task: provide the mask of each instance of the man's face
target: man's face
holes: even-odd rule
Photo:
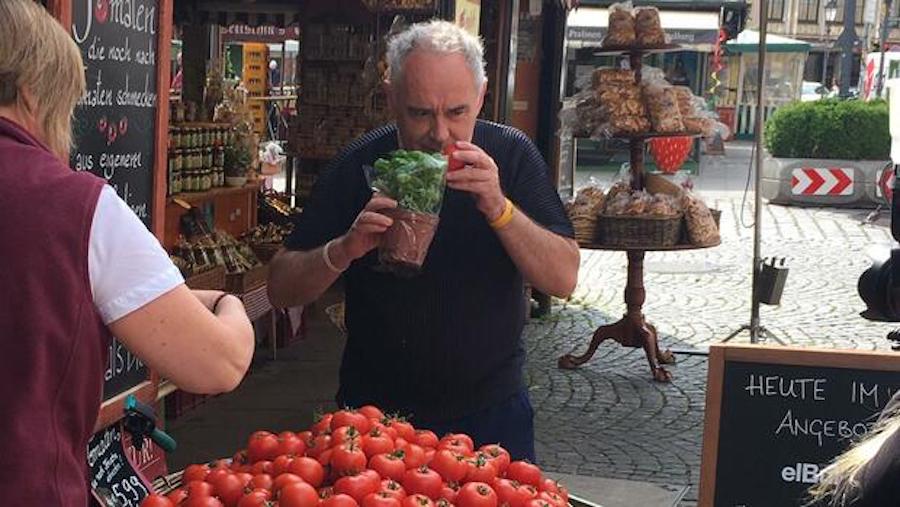
[[[397,82],[387,83],[388,102],[398,126],[401,147],[408,150],[439,151],[446,145],[456,141],[471,141],[476,121],[482,106],[486,85],[476,87],[474,75],[461,54],[443,55],[423,50],[413,50],[406,58],[403,71]]]

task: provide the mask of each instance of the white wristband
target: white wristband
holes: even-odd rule
[[[333,239],[326,243],[322,251],[323,252],[322,256],[324,262],[329,269],[335,273],[341,273],[346,269],[340,269],[334,265],[330,258],[329,251],[330,247],[335,240]]]

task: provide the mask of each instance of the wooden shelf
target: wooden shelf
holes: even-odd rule
[[[605,47],[596,50],[592,53],[596,56],[624,54],[639,55],[656,54],[679,51],[684,48],[678,44],[664,44],[666,45],[651,47],[635,47],[631,46],[625,47]]]
[[[654,252],[677,251],[696,250],[712,248],[719,246],[720,242],[714,244],[701,246],[690,244],[680,244],[669,246],[625,246],[607,245],[592,243],[585,243],[579,242],[579,248],[590,250],[616,251],[633,252]]]
[[[190,204],[207,202],[221,196],[243,193],[249,191],[257,191],[262,183],[256,182],[249,182],[241,187],[220,187],[204,192],[189,192],[176,194],[168,198],[168,203],[173,203],[176,199],[186,202]]]

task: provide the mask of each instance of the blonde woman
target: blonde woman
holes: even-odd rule
[[[112,336],[116,337],[141,360],[184,389],[202,394],[234,389],[247,371],[253,350],[252,329],[239,299],[218,292],[191,292],[159,244],[111,188],[91,174],[74,172],[68,167],[73,109],[85,90],[84,67],[77,47],[63,28],[37,3],[30,0],[1,0],[0,5],[0,309],[0,407],[0,432],[6,444],[0,455],[0,483],[5,505],[84,506],[88,501],[86,446],[96,421]]]
[[[822,472],[819,484],[810,490],[812,498],[809,505],[841,507],[884,507],[900,505],[900,423],[900,395],[896,395],[886,406],[872,431],[865,438],[839,457]]]

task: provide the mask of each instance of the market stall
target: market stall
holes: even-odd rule
[[[725,50],[728,55],[720,96],[717,106],[721,110],[727,110],[727,116],[733,115],[733,124],[729,125],[738,138],[751,138],[754,132],[755,124],[757,74],[757,67],[759,47],[759,33],[752,30],[743,30],[737,38],[725,44]],[[767,84],[763,118],[766,119],[781,106],[800,99],[805,62],[810,48],[808,43],[768,33],[766,37],[766,48],[769,57],[763,82]]]

